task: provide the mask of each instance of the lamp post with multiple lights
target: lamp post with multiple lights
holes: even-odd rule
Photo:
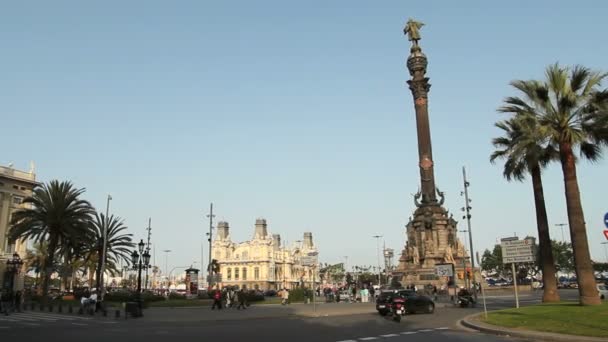
[[[142,306],[141,287],[142,278],[141,280],[142,270],[150,267],[150,255],[148,250],[144,250],[145,244],[142,239],[138,245],[139,254],[135,249],[131,255],[131,260],[133,265],[133,269],[138,272],[137,281],[137,299],[139,307],[139,312],[141,313]]]

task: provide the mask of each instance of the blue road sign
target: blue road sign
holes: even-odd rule
[[[607,212],[604,217],[604,222],[607,229],[608,227],[608,212]]]

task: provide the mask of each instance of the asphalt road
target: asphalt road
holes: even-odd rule
[[[64,342],[101,341],[108,342],[127,341],[136,342],[140,340],[148,342],[161,341],[166,342],[170,338],[217,341],[270,341],[307,342],[368,341],[379,340],[402,341],[514,341],[514,339],[457,330],[455,324],[462,317],[483,310],[482,306],[464,309],[438,303],[435,314],[424,314],[408,315],[399,323],[378,315],[371,304],[323,304],[320,317],[303,317],[301,313],[312,308],[304,305],[281,306],[263,305],[253,306],[245,312],[233,310],[224,310],[220,313],[205,308],[167,309],[150,310],[146,317],[139,319],[120,319],[66,315],[51,313],[29,312],[0,317],[0,340],[19,339],[23,341],[59,341]],[[507,293],[497,296],[488,296],[487,301],[488,309],[492,310],[514,306],[514,298]],[[521,296],[520,302],[522,306],[540,302],[540,292]],[[562,294],[563,299],[576,299],[577,291],[567,291]]]

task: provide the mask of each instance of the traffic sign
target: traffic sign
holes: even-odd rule
[[[451,277],[454,275],[454,271],[453,264],[437,264],[435,265],[436,275],[437,275],[441,277]]]
[[[302,256],[300,260],[301,260],[301,264],[305,266],[313,266],[317,264],[317,262],[318,258],[315,256]]]
[[[608,240],[608,230],[604,230],[604,234],[607,240]]]
[[[607,229],[608,227],[608,212],[607,212],[604,217],[604,223],[606,227]]]
[[[530,239],[518,240],[511,238],[501,239],[502,258],[503,264],[516,263],[534,262],[535,258],[535,254],[534,241]]]

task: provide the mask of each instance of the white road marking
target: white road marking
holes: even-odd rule
[[[30,326],[40,326],[40,324],[38,323],[31,323],[26,322],[22,323],[22,324]]]
[[[400,334],[405,335],[415,334],[418,332],[414,331],[406,331],[408,332],[403,332]]]
[[[380,335],[380,336],[385,338],[390,337],[395,337],[400,335],[397,334],[388,334],[384,335]]]
[[[344,340],[342,341],[336,341],[339,342],[358,342],[355,340]]]
[[[429,332],[434,330],[432,329],[421,329],[423,330],[418,330],[418,332]]]
[[[363,338],[359,338],[359,340],[363,341],[374,340],[379,338],[377,337],[365,337]]]
[[[447,330],[450,328],[448,327],[438,327],[440,328],[435,328],[435,330]]]

